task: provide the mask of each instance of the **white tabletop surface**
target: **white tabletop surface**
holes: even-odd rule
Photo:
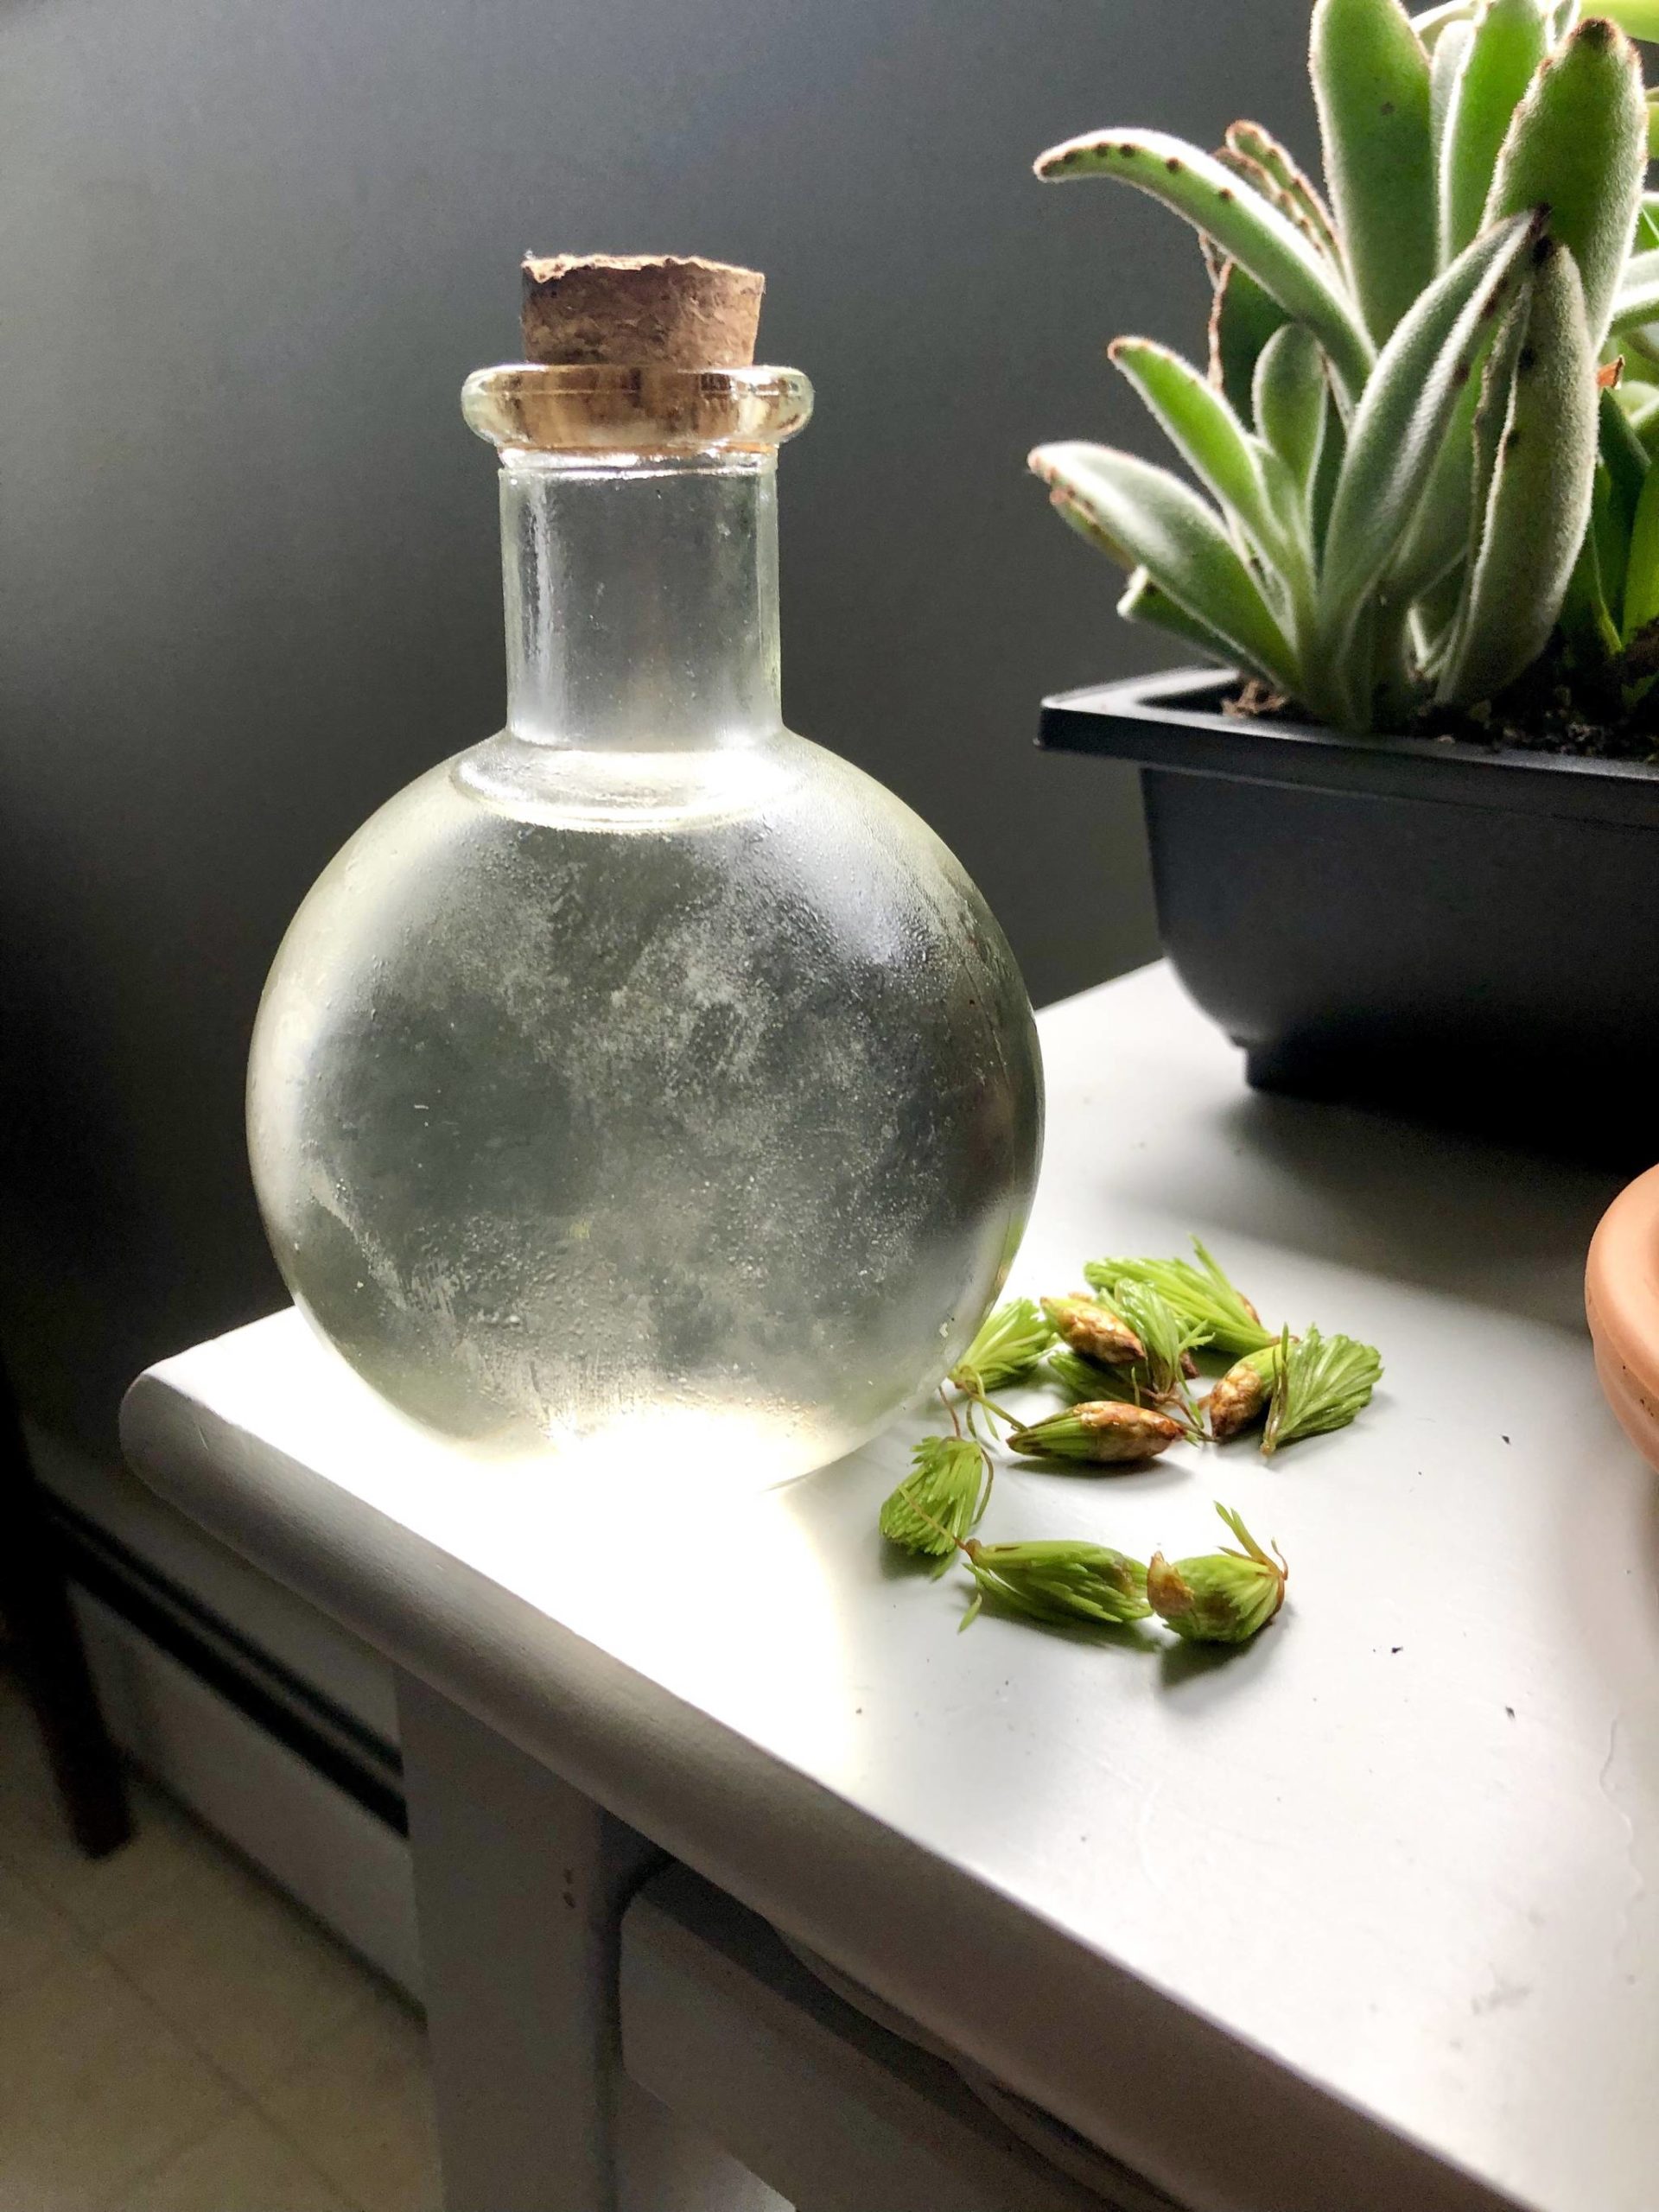
[[[482,1465],[428,1441],[373,1400],[290,1312],[194,1349],[147,1374],[128,1401],[128,1448],[151,1484],[251,1558],[1203,2212],[1400,2212],[1518,2203],[1545,2212],[1656,2212],[1659,2190],[1659,1489],[1599,1400],[1580,1310],[1582,1253],[1612,1183],[1346,1111],[1249,1095],[1234,1052],[1156,968],[1057,1007],[1042,1018],[1051,1121],[1042,1192],[1011,1288],[1064,1290],[1100,1252],[1179,1251],[1196,1228],[1272,1319],[1350,1331],[1382,1348],[1385,1385],[1359,1425],[1263,1462],[1248,1442],[1118,1474],[1001,1473],[983,1535],[1084,1535],[1139,1554],[1211,1549],[1220,1497],[1289,1558],[1289,1607],[1237,1656],[1136,1651],[988,1616],[958,1637],[963,1590],[893,1568],[874,1523],[924,1418],[800,1484],[753,1497],[689,1491],[671,1466],[594,1493],[546,1466]]]

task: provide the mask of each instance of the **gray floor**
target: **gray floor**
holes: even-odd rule
[[[163,1796],[137,1784],[136,1840],[103,1863],[81,1859],[62,1831],[30,1721],[13,1684],[0,1672],[0,2212],[437,2212],[439,2196],[423,2031],[418,2017],[374,1974]]]

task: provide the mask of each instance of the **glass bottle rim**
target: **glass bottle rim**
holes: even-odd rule
[[[474,372],[461,394],[463,416],[471,429],[507,455],[516,452],[677,454],[772,451],[805,426],[813,408],[812,385],[801,372],[769,365],[693,370],[660,365],[505,364]]]

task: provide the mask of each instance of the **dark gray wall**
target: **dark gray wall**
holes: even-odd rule
[[[377,802],[427,764],[497,726],[502,697],[493,461],[461,428],[455,394],[469,368],[515,350],[515,262],[523,248],[703,250],[770,272],[762,354],[810,371],[821,411],[784,461],[786,695],[791,722],[881,776],[934,822],[987,889],[1041,1002],[1137,963],[1154,950],[1137,802],[1126,773],[1031,753],[1039,694],[1169,657],[1113,620],[1114,576],[1049,516],[1020,460],[1039,435],[1153,438],[1100,357],[1104,339],[1128,327],[1201,348],[1205,288],[1191,234],[1151,204],[1103,185],[1039,188],[1028,162],[1052,139],[1109,121],[1153,121],[1211,142],[1233,114],[1256,113],[1309,144],[1302,0],[0,0],[7,215],[0,232],[0,573],[5,642],[0,749],[4,1332],[25,1396],[48,1418],[105,1443],[121,1383],[141,1363],[276,1302],[241,1157],[241,1062],[260,981],[286,918],[327,857]]]

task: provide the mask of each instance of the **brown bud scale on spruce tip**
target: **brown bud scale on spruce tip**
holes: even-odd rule
[[[1238,1363],[1216,1382],[1205,1403],[1211,1435],[1217,1441],[1228,1440],[1265,1415],[1270,1392],[1269,1380],[1248,1358]]]
[[[1145,1358],[1145,1347],[1140,1337],[1110,1309],[1090,1298],[1074,1296],[1062,1299],[1045,1299],[1041,1302],[1044,1313],[1059,1337],[1073,1349],[1107,1365],[1128,1365]]]
[[[1153,1459],[1186,1433],[1179,1421],[1150,1408],[1117,1402],[1085,1402],[1026,1428],[1013,1430],[1007,1440],[1010,1448],[1023,1454],[1109,1464],[1131,1463]]]

